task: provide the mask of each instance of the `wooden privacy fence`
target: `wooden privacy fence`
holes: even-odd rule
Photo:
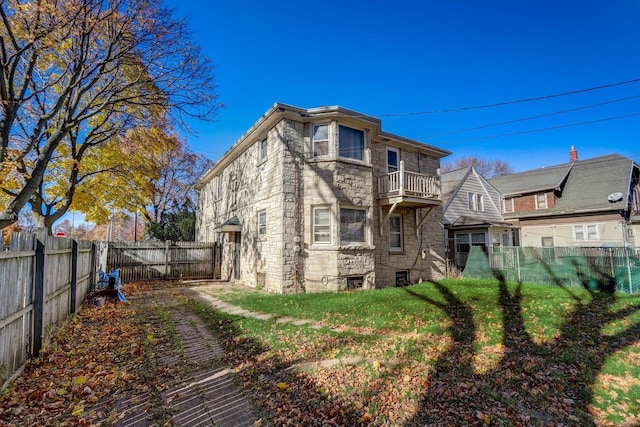
[[[175,242],[108,242],[106,266],[107,270],[119,269],[121,280],[126,281],[164,279],[211,279],[220,277],[215,266],[219,266],[220,245],[215,243]]]
[[[0,386],[4,385],[21,371],[30,355],[37,355],[52,326],[60,322],[68,315],[77,311],[95,282],[95,246],[92,242],[52,237],[41,234],[36,235],[13,233],[8,251],[0,251]]]

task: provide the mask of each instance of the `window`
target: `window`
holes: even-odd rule
[[[365,232],[366,226],[366,210],[360,209],[354,209],[340,208],[340,239],[341,243],[366,242],[366,236]]]
[[[268,139],[266,138],[258,142],[259,149],[258,156],[258,163],[261,163],[266,160],[268,151]]]
[[[401,215],[391,215],[389,218],[389,245],[390,251],[402,251],[403,247],[402,245],[403,241],[402,224],[402,219]]]
[[[546,209],[547,207],[547,201],[546,194],[544,193],[540,193],[535,196],[536,209]]]
[[[406,286],[410,284],[409,280],[408,271],[404,270],[406,271],[397,271],[395,272],[395,276],[396,286]]]
[[[222,197],[222,178],[219,174],[214,178],[215,182],[215,200],[220,200]]]
[[[364,276],[348,276],[347,279],[347,289],[350,290],[357,289],[361,289],[363,286],[364,280]]]
[[[542,247],[553,247],[554,245],[554,239],[551,235],[551,237],[541,237],[541,243]]]
[[[472,246],[485,246],[485,234],[483,233],[472,233],[471,238]]]
[[[474,211],[484,211],[483,195],[479,193],[468,193],[468,200],[469,210]]]
[[[329,124],[322,124],[320,125],[314,125],[313,128],[312,143],[313,157],[325,157],[329,155]]]
[[[574,225],[574,236],[576,241],[594,240],[598,240],[598,232],[597,225]]]
[[[514,199],[512,198],[508,198],[510,199],[504,199],[504,212],[506,213],[515,211],[514,210]]]
[[[258,235],[261,236],[266,236],[266,221],[267,217],[266,210],[262,210],[258,212]]]
[[[340,125],[339,128],[339,154],[341,157],[359,160],[364,160],[364,131],[355,129]]]
[[[399,167],[399,152],[397,149],[391,148],[387,148],[387,173],[392,173],[398,171]]]
[[[313,242],[321,244],[331,244],[331,217],[330,208],[326,207],[317,207],[313,209]]]

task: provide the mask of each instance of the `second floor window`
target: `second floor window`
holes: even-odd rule
[[[472,192],[468,193],[468,202],[469,210],[474,211],[484,211],[483,195],[479,193],[470,193]]]
[[[339,153],[340,157],[360,160],[364,160],[364,154],[365,144],[364,131],[340,125],[339,128]]]
[[[266,138],[258,142],[259,148],[258,159],[258,163],[260,163],[266,160],[267,159],[268,149],[268,141]]]
[[[313,157],[325,157],[329,155],[329,124],[322,124],[313,126],[312,145]]]
[[[510,212],[514,212],[514,199],[512,198],[508,198],[510,199],[504,199],[504,212],[506,213]]]
[[[544,193],[540,193],[535,195],[536,205],[536,209],[546,209],[547,207],[547,201],[546,194]]]

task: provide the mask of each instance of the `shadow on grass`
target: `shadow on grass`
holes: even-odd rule
[[[331,396],[310,377],[293,369],[289,369],[302,360],[284,361],[272,356],[266,356],[270,349],[256,340],[246,338],[235,321],[235,316],[224,314],[190,299],[188,305],[190,310],[200,317],[216,335],[225,350],[227,363],[238,370],[245,389],[253,400],[267,425],[360,425],[363,413],[352,406],[343,396]]]
[[[613,279],[600,271],[594,271],[589,277],[581,276],[583,287],[590,293],[589,298],[580,298],[557,279],[556,284],[570,294],[575,305],[568,314],[554,339],[537,344],[525,326],[522,301],[522,283],[510,290],[503,276],[497,273],[497,299],[502,315],[502,336],[503,352],[489,370],[480,371],[474,367],[477,322],[488,320],[474,319],[471,306],[454,295],[451,289],[439,282],[431,282],[444,299],[444,303],[417,293],[410,288],[404,288],[408,294],[444,311],[451,321],[448,331],[454,342],[436,361],[426,393],[422,396],[418,413],[409,421],[408,425],[567,425],[595,426],[594,414],[588,410],[594,399],[593,390],[596,379],[609,356],[637,341],[640,334],[640,324],[634,323],[615,333],[605,333],[605,327],[630,315],[640,311],[640,303],[616,310],[612,306],[621,298],[614,293]],[[589,279],[596,276],[598,282],[597,289],[592,291]]]

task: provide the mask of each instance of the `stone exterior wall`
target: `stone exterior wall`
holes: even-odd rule
[[[260,138],[200,191],[197,230],[197,239],[204,241],[217,239],[223,243],[222,267],[221,274],[223,279],[234,280],[235,237],[234,233],[220,233],[215,230],[216,226],[235,216],[239,219],[242,226],[240,254],[240,272],[238,281],[253,287],[259,282],[269,290],[279,291],[282,280],[282,238],[283,220],[282,209],[284,196],[283,191],[283,147],[276,127]],[[258,212],[267,211],[266,236],[258,236]],[[259,149],[259,140],[268,137],[268,157],[262,162],[258,161]],[[222,183],[221,197],[217,198],[219,181]]]

